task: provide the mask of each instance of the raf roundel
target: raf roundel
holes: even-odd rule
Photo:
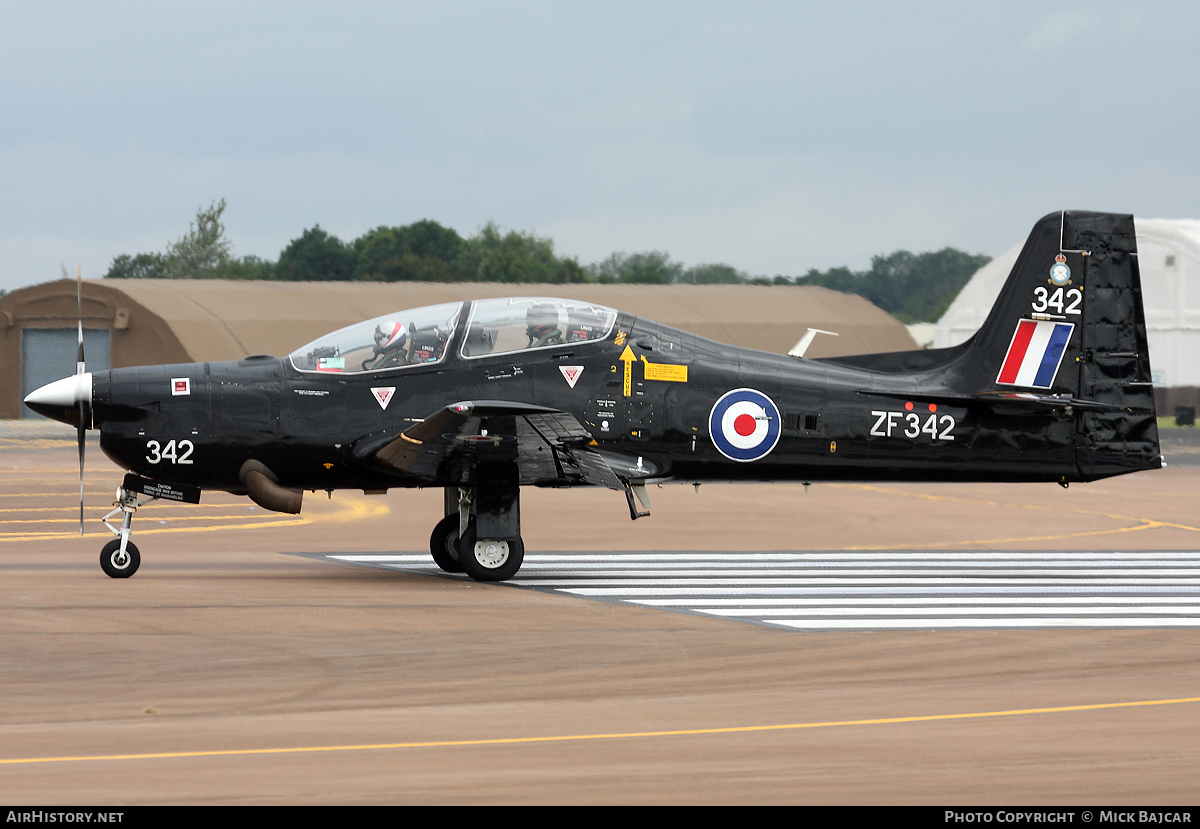
[[[781,431],[780,415],[776,406],[768,396],[754,389],[744,388],[728,392],[718,399],[710,412],[709,425],[711,439],[722,455],[734,461],[749,462],[761,459],[772,451],[779,439]]]

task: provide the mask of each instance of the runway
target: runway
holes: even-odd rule
[[[130,580],[106,579],[96,561],[107,534],[95,519],[106,512],[120,474],[94,450],[87,455],[87,536],[76,536],[78,486],[73,442],[53,435],[0,441],[0,793],[10,802],[53,804],[223,803],[668,803],[1193,804],[1200,772],[1200,631],[1194,628],[1200,468],[1181,467],[1083,486],[812,486],[665,487],[653,491],[653,516],[630,523],[623,499],[606,492],[528,491],[522,504],[528,562],[516,585],[483,585],[435,573],[421,552],[442,504],[438,490],[309,497],[300,517],[263,514],[244,499],[207,495],[199,506],[151,504],[134,519],[143,568]],[[327,559],[382,551],[414,555],[384,568]]]
[[[1200,554],[1191,552],[992,552],[932,553],[925,551],[898,551],[890,554],[837,552],[654,552],[612,553],[539,553],[529,557],[512,586],[800,630],[838,630],[1200,627]],[[332,561],[391,568],[442,576],[425,553],[322,555]]]

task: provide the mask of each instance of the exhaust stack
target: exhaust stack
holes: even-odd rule
[[[303,494],[302,490],[282,487],[273,473],[259,461],[251,459],[246,461],[239,470],[239,478],[246,487],[251,500],[265,509],[288,514],[300,514]]]

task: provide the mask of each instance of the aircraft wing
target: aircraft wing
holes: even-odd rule
[[[521,484],[570,485],[584,483],[623,491],[624,484],[607,461],[589,445],[593,439],[572,414],[554,409],[509,401],[464,401],[447,406],[403,431],[369,435],[357,442],[353,450],[357,458],[419,480],[466,480],[465,475],[476,462],[517,462]]]

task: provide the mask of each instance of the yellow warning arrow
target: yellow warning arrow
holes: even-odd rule
[[[626,346],[619,358],[624,364],[623,393],[625,397],[631,397],[632,391],[632,365],[637,359],[629,346]]]

